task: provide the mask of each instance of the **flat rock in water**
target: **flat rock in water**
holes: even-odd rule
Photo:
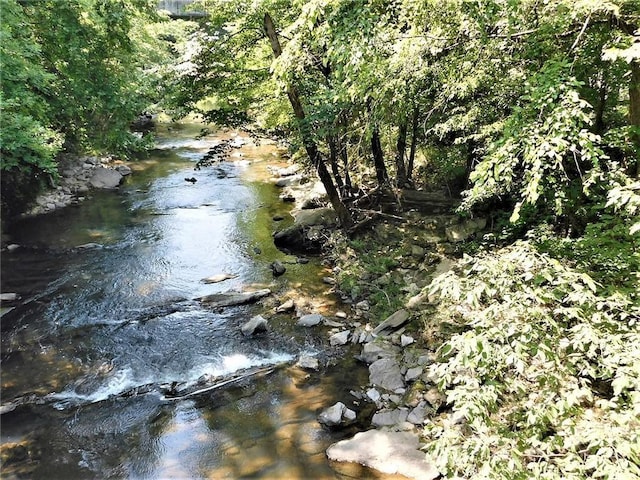
[[[262,298],[271,294],[271,290],[267,289],[260,290],[249,292],[226,292],[207,295],[197,299],[213,307],[222,307],[238,305],[255,302]]]
[[[296,365],[301,368],[307,370],[312,370],[317,371],[319,368],[319,360],[316,358],[309,355],[304,354],[300,356],[300,357]]]
[[[401,326],[409,319],[410,315],[408,311],[403,309],[397,311],[386,319],[373,330],[373,334],[378,334],[386,330],[390,330],[398,328]]]
[[[265,332],[268,330],[268,323],[266,319],[260,315],[258,315],[253,317],[240,328],[244,336],[248,336],[256,334],[256,333]]]
[[[396,474],[403,475],[409,478],[423,480],[433,480],[441,476],[434,465],[428,462],[424,453],[419,450],[420,446],[418,435],[410,432],[389,432],[374,429],[356,434],[353,438],[335,443],[326,450],[327,456],[330,460],[341,462],[352,462],[360,464],[387,474]]]
[[[103,245],[98,243],[93,242],[89,242],[91,243],[88,243],[76,246],[75,248],[84,250],[89,249],[99,249],[103,248]]]
[[[324,318],[321,314],[308,314],[299,318],[297,323],[299,326],[310,327],[315,326],[322,322]]]
[[[222,274],[219,274],[204,278],[200,281],[207,284],[219,283],[226,280],[231,279],[237,278],[239,276],[235,274],[224,273],[220,273]]]

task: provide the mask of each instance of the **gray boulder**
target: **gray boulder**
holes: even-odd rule
[[[478,218],[476,219],[469,219],[460,224],[452,225],[446,228],[445,231],[446,236],[449,241],[455,243],[464,241],[476,233],[482,230],[486,227],[486,218]]]
[[[356,416],[355,412],[349,409],[341,402],[337,402],[337,403],[321,412],[318,418],[318,422],[328,427],[336,427],[347,426],[355,420]]]
[[[308,314],[299,318],[297,325],[305,327],[310,327],[315,326],[322,322],[324,318],[321,314]]]
[[[430,411],[424,403],[415,407],[409,414],[405,420],[415,425],[423,425]]]
[[[418,435],[410,432],[391,432],[374,429],[358,433],[351,439],[343,440],[332,445],[326,451],[327,457],[332,461],[358,463],[386,474],[401,475],[411,479],[422,480],[433,480],[439,477],[440,473],[432,463],[428,462],[424,452],[420,450],[420,444]]]
[[[370,364],[381,358],[392,357],[398,353],[399,349],[392,344],[386,343],[369,342],[364,344],[362,352],[358,357],[358,359],[368,364]]]
[[[89,181],[89,182],[94,188],[109,189],[113,189],[118,187],[123,179],[123,175],[119,171],[107,168],[101,167],[97,167],[94,171]]]
[[[372,419],[372,425],[377,427],[398,425],[404,423],[407,419],[409,412],[407,408],[399,408],[391,410],[389,409],[385,410],[381,410],[375,413]]]
[[[348,330],[344,330],[333,335],[329,338],[331,346],[341,345],[345,345],[348,341],[350,333],[350,331]]]
[[[268,323],[266,319],[260,315],[258,315],[253,317],[240,328],[244,336],[248,336],[256,334],[256,333],[265,332],[268,330]]]
[[[372,363],[369,367],[369,384],[391,391],[394,391],[405,386],[399,364],[395,358],[388,357],[386,358],[382,358]]]
[[[269,266],[272,271],[273,275],[276,277],[283,275],[286,271],[286,267],[280,261],[276,260],[277,261],[272,262]]]

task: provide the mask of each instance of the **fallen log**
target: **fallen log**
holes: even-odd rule
[[[207,393],[242,380],[260,375],[267,375],[273,372],[279,367],[288,363],[286,362],[276,365],[272,365],[267,367],[263,367],[237,374],[232,377],[192,391],[176,391],[173,384],[171,389],[165,393],[161,399],[167,401],[171,401],[180,400]]]

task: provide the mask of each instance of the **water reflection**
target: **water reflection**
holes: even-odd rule
[[[321,281],[323,269],[316,260],[307,264],[287,263],[287,275],[274,280],[267,265],[275,259],[294,261],[275,249],[272,242],[273,216],[291,208],[279,201],[274,186],[260,182],[266,165],[277,161],[275,146],[245,146],[243,162],[226,162],[194,172],[193,165],[207,149],[221,141],[221,137],[193,140],[201,126],[176,129],[159,142],[161,149],[132,166],[135,174],[116,192],[97,192],[79,206],[18,224],[11,239],[23,247],[2,257],[2,290],[20,292],[25,303],[2,318],[2,402],[21,399],[25,402],[2,416],[2,476],[23,475],[34,478],[300,478],[335,478],[323,454],[327,445],[341,436],[321,430],[315,419],[319,410],[338,400],[349,401],[349,387],[359,383],[367,370],[349,365],[309,376],[292,366],[184,400],[169,402],[163,398],[161,386],[175,382],[186,385],[253,366],[287,363],[301,352],[323,354],[327,333],[297,329],[292,319],[285,316],[271,318],[272,332],[259,338],[244,338],[238,328],[261,307],[243,307],[217,311],[201,306],[196,297],[249,285],[267,285],[328,314],[334,306]],[[202,284],[201,278],[224,272],[238,276],[217,284]]]

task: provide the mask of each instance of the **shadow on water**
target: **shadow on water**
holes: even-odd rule
[[[196,300],[199,296],[231,289],[268,286],[305,308],[331,315],[339,306],[320,279],[327,274],[317,258],[304,265],[276,250],[271,239],[275,215],[285,214],[290,207],[279,201],[275,187],[265,181],[267,165],[281,162],[275,145],[247,145],[231,153],[231,159],[196,171],[193,167],[203,154],[232,134],[228,133],[196,139],[200,125],[188,125],[161,132],[156,152],[132,165],[134,173],[118,191],[96,192],[80,205],[18,223],[11,232],[12,241],[22,247],[2,256],[2,291],[20,293],[22,303],[1,318],[2,406],[13,404],[2,416],[2,478],[84,478],[378,478],[375,473],[358,467],[336,469],[325,459],[325,447],[349,433],[324,431],[315,419],[320,410],[340,400],[359,410],[348,390],[366,381],[367,370],[346,355],[343,360],[328,347],[326,330],[297,328],[291,315],[273,316],[268,334],[245,339],[238,328],[255,313],[272,314],[259,305],[229,308],[221,311],[204,307]],[[164,397],[168,385],[195,386],[269,364],[278,367],[272,373],[250,376],[204,393],[172,401]],[[307,373],[292,365],[301,352],[318,356],[326,366],[320,372]],[[268,265],[277,258],[287,264],[287,274],[274,280]],[[219,284],[205,285],[200,279],[223,272],[237,276]]]

